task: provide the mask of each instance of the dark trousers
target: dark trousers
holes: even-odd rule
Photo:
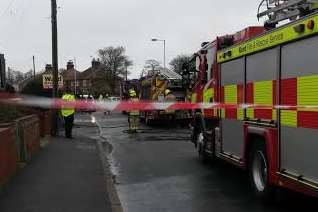
[[[65,127],[65,137],[70,138],[72,138],[72,131],[74,119],[74,114],[71,115],[66,117],[64,117]]]

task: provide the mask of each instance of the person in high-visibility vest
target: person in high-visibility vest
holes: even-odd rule
[[[137,110],[133,110],[129,111],[128,124],[129,122],[129,133],[137,133],[138,128],[139,116],[139,111]],[[135,90],[134,89],[130,89],[129,92],[130,101],[136,102],[139,101],[137,97],[137,94]]]
[[[176,100],[176,98],[173,94],[171,90],[167,89],[165,91],[165,102],[175,102]]]
[[[176,101],[176,97],[173,95],[171,90],[167,89],[165,91],[165,96],[164,98],[165,102],[174,102]],[[173,110],[166,110],[166,112],[165,110],[166,114],[174,114],[175,111]]]
[[[166,88],[164,95],[165,93],[165,99],[164,97],[165,102],[175,102],[176,100],[176,98],[173,94],[171,90],[167,89]],[[167,117],[170,122],[169,123],[173,125],[175,124],[175,110],[168,109],[164,111],[166,112],[165,113]]]
[[[75,109],[72,107],[68,106],[66,107],[62,107],[61,112],[64,119],[65,131],[65,137],[71,139],[72,137],[72,131],[74,119]],[[75,97],[72,93],[67,90],[63,95],[62,98],[65,101],[75,101]]]
[[[98,100],[101,101],[104,99],[103,95],[101,94],[100,93]]]

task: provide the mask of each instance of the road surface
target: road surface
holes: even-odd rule
[[[141,124],[138,135],[131,135],[126,133],[127,127],[127,116],[117,113],[109,115],[105,115],[101,113],[95,113],[94,116],[100,129],[101,136],[114,147],[110,158],[112,165],[112,171],[116,177],[116,186],[124,211],[132,212],[151,211],[181,211],[185,212],[190,211],[196,212],[213,211],[221,212],[226,211],[244,212],[281,211],[296,211],[300,210],[307,211],[312,211],[312,207],[316,204],[314,199],[290,192],[284,192],[280,201],[270,204],[266,204],[256,200],[249,186],[246,173],[230,165],[220,162],[213,164],[203,164],[198,158],[192,143],[189,140],[190,133],[188,129],[173,127],[167,125],[154,127],[148,127]]]

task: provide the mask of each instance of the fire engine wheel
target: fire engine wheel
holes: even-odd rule
[[[264,200],[269,200],[273,191],[272,186],[269,185],[269,169],[266,151],[265,145],[260,142],[256,142],[250,153],[250,157],[249,170],[250,180],[255,193],[257,196]]]

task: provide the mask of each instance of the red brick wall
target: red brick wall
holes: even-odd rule
[[[40,123],[39,119],[37,115],[30,115],[32,116],[27,116],[17,120],[19,128],[19,131],[20,137],[23,143],[23,147],[25,152],[24,159],[28,161],[29,160],[31,159],[33,155],[37,153],[40,149]]]
[[[18,163],[16,147],[12,132],[10,128],[0,128],[0,186],[7,182],[16,172],[17,170],[17,163]]]
[[[0,128],[10,128],[12,133],[13,140],[17,145],[16,151],[18,155],[18,161],[22,162],[26,162],[30,160],[34,154],[36,154],[40,149],[40,136],[49,135],[50,133],[50,114],[45,112],[42,116],[38,115],[29,115],[13,121],[12,123],[8,123],[0,124]],[[40,134],[41,130],[43,133]]]
[[[40,125],[40,134],[42,138],[47,136],[50,135],[51,131],[51,113],[49,110],[48,112],[44,112],[38,113],[39,120],[40,122],[39,127]]]

